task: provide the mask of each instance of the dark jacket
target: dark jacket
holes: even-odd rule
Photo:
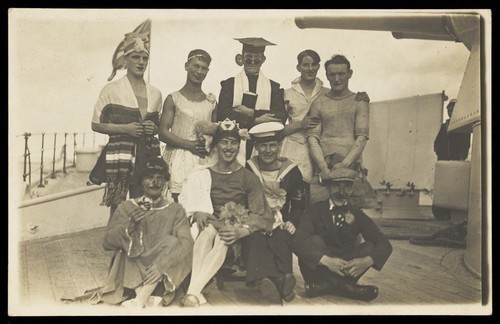
[[[222,121],[227,118],[235,120],[239,123],[239,127],[250,129],[254,124],[254,119],[263,115],[266,113],[272,113],[275,117],[280,119],[283,124],[285,124],[288,115],[285,108],[284,95],[284,90],[280,88],[280,84],[270,80],[271,86],[271,95],[270,110],[256,110],[253,118],[237,113],[233,111],[233,102],[234,82],[235,78],[233,77],[221,82],[221,88],[217,110],[217,121]],[[256,93],[256,83],[257,79],[249,78],[249,91]]]
[[[333,223],[332,214],[329,209],[329,201],[322,201],[312,205],[302,216],[294,238],[294,251],[300,260],[313,269],[318,265],[320,260],[323,255],[336,256],[331,254],[332,248],[338,251],[347,250],[353,250],[356,245],[358,235],[361,234],[364,240],[373,244],[374,248],[371,254],[374,263],[372,267],[380,271],[392,252],[392,246],[389,241],[374,222],[360,209],[349,204],[343,208],[354,216],[354,223],[338,227]],[[321,248],[313,241],[319,237],[324,241],[324,249]]]

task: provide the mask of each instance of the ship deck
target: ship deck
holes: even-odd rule
[[[431,314],[444,312],[449,307],[459,314],[469,308],[481,305],[482,296],[481,281],[466,269],[463,263],[464,249],[435,246],[419,246],[410,244],[407,240],[391,240],[394,251],[381,272],[371,269],[360,280],[360,284],[373,284],[379,286],[379,297],[370,302],[357,301],[331,295],[312,298],[305,297],[304,283],[299,271],[296,257],[294,255],[294,272],[297,279],[296,297],[293,301],[282,306],[271,306],[261,299],[258,288],[247,287],[243,282],[226,282],[223,290],[219,290],[215,281],[203,290],[208,302],[195,309],[180,308],[178,298],[168,307],[161,309],[162,314],[232,313],[243,314],[247,311],[254,315],[269,312],[279,314],[315,314],[338,314],[347,313],[377,314],[385,309],[391,314],[410,313],[422,314],[421,306]],[[106,276],[112,252],[104,251],[101,245],[104,227],[75,233],[24,242],[19,243],[19,265],[18,270],[20,307],[52,313],[64,313],[65,309],[78,312],[79,306],[89,305],[84,301],[60,301],[66,297],[81,295],[86,290],[100,286]],[[87,312],[102,312],[104,305],[93,305]],[[111,312],[122,312],[123,308],[116,306],[107,306]],[[366,306],[352,308],[347,306]]]
[[[171,306],[160,309],[144,309],[144,314],[285,314],[449,314],[475,313],[477,306],[480,312],[483,295],[481,280],[469,271],[463,263],[465,249],[439,246],[423,246],[413,245],[406,239],[391,240],[393,252],[381,272],[371,269],[360,280],[360,284],[372,284],[379,287],[379,296],[371,302],[356,301],[331,295],[312,298],[305,297],[304,283],[294,255],[294,272],[297,282],[295,289],[296,297],[293,301],[282,306],[270,306],[260,296],[259,289],[248,287],[242,282],[226,282],[223,290],[218,289],[215,279],[203,292],[209,302],[195,309],[179,308],[180,300],[176,298]],[[113,253],[102,249],[103,227],[93,229],[19,242],[9,253],[13,266],[10,273],[9,286],[10,307],[13,312],[36,315],[73,315],[124,314],[124,308],[116,306],[90,305],[85,301],[63,301],[62,299],[81,295],[87,290],[101,286],[107,274],[110,261]],[[81,187],[88,180],[88,174],[69,169],[68,174],[49,181],[44,188],[33,187],[27,194],[27,199]],[[442,228],[450,224],[432,219],[429,208],[422,208],[420,212],[425,217],[417,223],[435,228]],[[372,218],[382,217],[374,212],[369,214]]]

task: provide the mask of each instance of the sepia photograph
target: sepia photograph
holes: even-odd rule
[[[71,9],[9,8],[8,17],[8,316],[23,316],[320,315],[492,315],[491,102],[492,11],[487,9],[394,10],[162,9]]]

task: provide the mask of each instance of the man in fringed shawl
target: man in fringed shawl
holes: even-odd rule
[[[100,133],[109,135],[109,141],[103,151],[89,177],[91,182],[96,184],[107,183],[102,204],[111,207],[111,216],[120,202],[126,200],[128,191],[130,198],[141,197],[143,190],[135,170],[141,170],[147,157],[160,155],[159,140],[154,136],[158,133],[159,115],[162,105],[162,96],[159,90],[144,81],[144,77],[149,57],[149,47],[147,35],[128,32],[125,36],[124,58],[126,63],[127,74],[121,78],[106,85],[101,92],[95,105],[92,123],[92,130]]]

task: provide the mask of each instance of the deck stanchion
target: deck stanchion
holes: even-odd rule
[[[73,137],[74,143],[73,142],[74,147],[73,152],[73,167],[77,166],[76,165],[76,137],[77,133],[73,133]]]
[[[43,178],[43,166],[44,168],[43,162],[44,144],[44,139],[45,133],[40,134],[42,135],[41,152],[40,172],[40,178],[38,187],[42,188],[44,187]]]
[[[64,133],[64,138],[63,155],[63,173],[66,174],[66,164],[67,150],[66,152],[67,144],[66,146],[67,137],[68,133]]]
[[[55,171],[55,164],[56,148],[56,143],[57,133],[54,133],[54,145],[53,152],[52,169],[52,173],[51,177],[52,179],[56,178]]]
[[[23,161],[24,159],[23,168],[23,183],[24,181],[25,183],[27,175],[29,178],[29,184],[31,184],[31,165],[30,154],[28,146],[28,142],[29,138],[31,135],[31,133],[25,132],[24,135],[25,143],[24,156]],[[26,173],[27,169],[28,161],[29,163],[29,171],[30,172]]]

